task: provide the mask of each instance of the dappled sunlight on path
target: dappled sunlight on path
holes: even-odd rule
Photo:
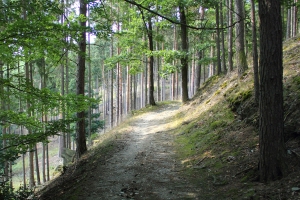
[[[98,199],[123,199],[127,198],[132,199],[184,199],[188,198],[197,199],[196,196],[197,189],[191,185],[179,174],[180,164],[174,159],[173,135],[165,132],[169,125],[170,119],[178,110],[180,104],[171,104],[162,108],[162,110],[146,113],[138,116],[132,123],[132,132],[118,141],[124,145],[124,148],[111,157],[106,159],[106,163],[97,167],[94,173],[94,177],[90,179],[84,180],[82,191],[79,194],[79,199],[93,200]]]

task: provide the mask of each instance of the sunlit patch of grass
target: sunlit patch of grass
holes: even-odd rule
[[[157,105],[153,106],[149,104],[145,106],[145,107],[138,110],[134,110],[130,113],[134,116],[136,116],[146,113],[158,110],[164,106],[165,106],[169,105],[173,103],[179,103],[176,101],[163,101],[161,102],[156,102],[156,104]]]

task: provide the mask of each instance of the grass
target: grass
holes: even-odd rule
[[[207,80],[195,95],[203,100],[193,99],[199,103],[192,102],[188,105],[186,105],[173,117],[172,121],[178,125],[173,132],[176,138],[176,147],[177,157],[184,166],[183,174],[189,177],[201,188],[205,191],[201,196],[203,199],[207,198],[211,199],[215,197],[219,199],[226,199],[226,197],[237,196],[237,191],[230,186],[232,179],[231,174],[236,174],[238,169],[232,170],[232,165],[236,167],[235,163],[244,156],[244,146],[257,144],[257,138],[253,137],[256,133],[251,129],[243,131],[242,127],[246,124],[237,118],[236,110],[247,101],[252,101],[253,97],[253,82],[251,73],[246,72],[240,82],[233,78],[228,80],[225,76],[214,76]],[[244,176],[241,180],[248,181],[254,176],[250,173]],[[251,192],[247,192],[242,196],[252,196],[252,189]],[[243,138],[250,134],[249,138]]]

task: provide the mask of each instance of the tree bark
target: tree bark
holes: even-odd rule
[[[79,95],[84,95],[85,77],[85,71],[86,65],[85,67],[86,55],[86,32],[83,30],[80,35],[79,48],[80,51],[78,55],[78,59],[77,78],[77,87],[76,94]],[[77,152],[77,156],[80,157],[87,151],[86,141],[85,124],[85,115],[84,111],[79,111],[81,112],[77,112],[77,116],[76,131]],[[86,17],[87,9],[87,5],[85,0],[80,0],[80,14]],[[86,21],[80,21],[80,25],[84,30],[86,27]]]
[[[36,144],[34,148],[35,154],[35,159],[36,173],[37,185],[41,185],[40,176],[39,164],[38,155],[37,146]]]
[[[220,75],[221,73],[221,57],[220,52],[221,54],[220,50],[221,52],[220,45],[220,21],[219,23],[220,19],[220,11],[219,6],[220,5],[216,4],[216,10],[215,8],[216,16],[216,43],[217,59],[217,75]]]
[[[228,71],[229,73],[233,71],[233,26],[232,28],[233,20],[233,16],[232,11],[233,7],[232,2],[234,0],[228,0],[228,27],[229,25],[228,30]]]
[[[200,49],[197,53],[197,58],[195,73],[195,89],[196,93],[197,91],[200,87],[201,79],[201,65],[199,61],[202,59],[202,52]]]
[[[291,35],[291,10],[289,7],[287,10],[287,15],[286,30],[286,39],[289,39]]]
[[[255,4],[254,0],[251,0],[251,13],[252,31],[252,51],[253,61],[254,79],[254,84],[255,98],[255,102],[258,103],[259,99],[259,87],[258,62],[257,42],[257,34],[256,27],[255,10]]]
[[[222,53],[221,58],[221,62],[223,73],[225,73],[226,75],[227,72],[225,51],[225,44],[224,29],[223,30],[224,25],[223,8],[223,3],[221,0],[220,5],[220,25],[222,29],[221,30],[221,51]]]
[[[186,16],[184,8],[184,7],[181,2],[179,6],[179,7],[181,27],[181,33],[182,51],[186,54],[181,57],[181,62],[182,80],[182,102],[184,103],[188,101],[189,100],[188,93],[188,54],[187,56],[188,50],[188,31],[186,25],[187,23]]]
[[[149,92],[149,104],[153,106],[156,105],[154,97],[154,58],[152,54],[149,57]],[[150,52],[152,52],[154,51],[153,36],[152,31],[153,33],[151,17],[149,17],[148,20],[148,36],[149,48]]]
[[[0,94],[3,94],[0,96],[1,102],[1,110],[5,111],[6,109],[6,100],[4,98],[4,84],[1,84],[0,87]],[[4,181],[8,181],[8,161],[4,161],[3,165],[4,177]],[[4,78],[4,72],[3,68],[4,64],[1,60],[0,62],[0,80],[3,80]],[[6,126],[2,126],[1,129],[2,129],[2,133],[3,137],[5,135],[7,130]],[[6,147],[7,143],[6,139],[5,138],[2,142],[2,146],[5,147]],[[5,123],[4,121],[3,123]]]
[[[240,78],[244,73],[248,67],[247,68],[247,63],[245,51],[245,36],[244,32],[245,28],[244,18],[245,20],[244,7],[243,0],[235,0],[236,10],[236,22],[237,20],[236,29],[236,62],[238,70],[238,77]]]
[[[259,163],[259,175],[261,181],[266,182],[279,179],[287,174],[287,166],[285,161],[286,155],[283,133],[284,129],[283,116],[283,86],[282,82],[283,74],[282,45],[282,29],[281,18],[280,1],[276,0],[259,0],[260,32],[260,92],[260,104],[259,108],[260,114],[259,137],[260,152]]]

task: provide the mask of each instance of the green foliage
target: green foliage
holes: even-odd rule
[[[10,187],[9,183],[7,182],[0,182],[0,199],[11,200],[24,200],[29,199],[29,198],[33,200],[37,200],[38,199],[34,194],[34,189],[30,189],[29,187],[25,187],[21,185],[16,191]]]
[[[73,113],[87,110],[92,103],[97,103],[97,100],[80,95],[70,94],[63,96],[46,88],[41,90],[34,87],[30,84],[26,82],[16,86],[13,78],[9,80],[0,80],[5,87],[10,89],[1,92],[5,92],[0,95],[2,102],[6,97],[20,99],[30,103],[30,107],[25,112],[18,109],[3,110],[0,107],[0,122],[1,120],[0,128],[12,126],[21,126],[27,129],[30,134],[23,135],[15,134],[10,134],[0,135],[0,141],[6,140],[6,147],[1,146],[1,152],[0,163],[7,161],[14,161],[22,154],[33,148],[34,145],[39,142],[47,142],[48,137],[58,134],[60,132],[69,133],[73,131],[67,128],[69,124],[73,123],[79,119],[71,117]],[[62,110],[67,109],[69,113],[67,113],[67,119],[45,122],[41,122],[40,118],[44,115],[49,114],[55,114],[51,111],[58,108]],[[10,107],[14,108],[14,102],[10,102]],[[34,112],[37,115],[30,115]]]
[[[102,120],[100,120],[100,113],[93,113],[91,116],[91,134],[93,134],[98,133],[99,129],[103,129],[104,125],[105,122]],[[88,111],[86,111],[85,114],[85,125],[86,133],[89,133],[89,129],[88,116]],[[97,108],[98,104],[95,104],[95,103],[91,105],[91,109],[93,109]]]
[[[178,66],[174,66],[174,65],[168,63],[164,63],[164,65],[163,65],[161,70],[159,71],[159,75],[164,78],[165,78],[169,75],[173,73],[174,73],[180,69],[177,68],[179,68]]]
[[[156,57],[160,57],[163,58],[164,62],[169,63],[171,63],[176,60],[179,60],[184,57],[187,56],[187,53],[182,51],[174,50],[161,50],[159,51],[153,51],[152,53],[148,53],[145,55],[152,55]]]

